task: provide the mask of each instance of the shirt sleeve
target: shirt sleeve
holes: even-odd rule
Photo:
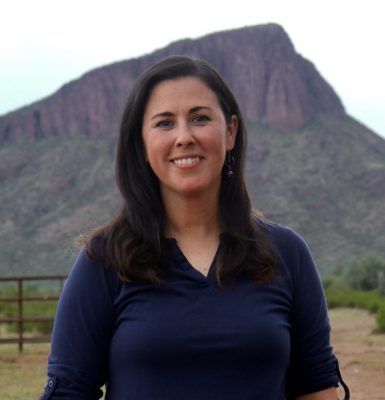
[[[107,376],[109,356],[109,344],[114,328],[114,308],[113,304],[114,288],[114,281],[113,274],[102,265],[91,260],[83,247],[74,265],[65,284],[58,303],[52,335],[51,352],[48,358],[48,380],[47,385],[40,399],[66,399],[89,400],[99,399],[102,395],[101,387],[105,384]]]
[[[291,361],[288,376],[288,391],[294,399],[298,396],[323,390],[338,385],[339,379],[339,373],[337,360],[333,353],[330,341],[330,327],[325,296],[319,274],[308,246],[301,236],[287,228],[289,233],[287,241],[290,257],[289,262],[293,288],[293,304],[291,318]]]

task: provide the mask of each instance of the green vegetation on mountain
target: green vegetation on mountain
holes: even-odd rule
[[[27,275],[67,273],[78,251],[73,247],[73,239],[81,233],[107,220],[119,205],[119,197],[115,188],[113,174],[114,142],[106,139],[89,139],[84,138],[50,138],[34,141],[13,143],[3,147],[0,151],[0,196],[1,200],[0,219],[1,223],[0,244],[0,275]]]
[[[247,179],[254,206],[274,221],[292,226],[308,241],[321,272],[326,275],[334,265],[349,263],[369,252],[379,256],[385,247],[385,204],[384,200],[385,154],[385,141],[348,117],[330,117],[324,116],[301,130],[289,132],[278,132],[254,123],[249,123],[249,144],[247,168]],[[73,244],[74,238],[109,219],[120,207],[120,196],[115,186],[114,169],[115,138],[50,137],[41,139],[3,144],[0,150],[0,255],[0,275],[24,275],[68,273],[78,251]]]

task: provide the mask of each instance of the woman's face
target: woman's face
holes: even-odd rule
[[[198,78],[194,77],[184,77],[173,80],[162,81],[154,87],[151,93],[143,115],[142,134],[144,143],[146,159],[159,180],[161,190],[163,198],[171,194],[178,194],[186,196],[207,193],[219,193],[221,173],[227,151],[234,147],[238,121],[234,115],[228,125],[216,95],[209,87]]]

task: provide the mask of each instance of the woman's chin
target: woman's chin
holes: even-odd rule
[[[211,194],[215,194],[219,189],[219,184],[217,190],[216,187],[217,185],[214,183],[209,184],[206,182],[186,182],[185,184],[172,187],[163,187],[161,192],[165,195],[172,192],[174,195],[178,195],[184,197],[189,197],[194,198],[206,196]]]

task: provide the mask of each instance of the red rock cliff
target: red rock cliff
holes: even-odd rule
[[[165,56],[175,54],[184,54],[204,58],[216,67],[228,82],[235,93],[246,119],[259,122],[269,127],[281,130],[289,130],[304,126],[320,113],[337,115],[344,114],[344,109],[338,97],[331,87],[319,74],[313,64],[297,53],[285,31],[279,25],[269,24],[216,33],[194,40],[181,40],[143,57],[120,62],[96,69],[65,85],[54,94],[40,101],[0,117],[0,140],[10,140],[24,137],[35,138],[57,135],[84,135],[95,136],[116,134],[125,100],[133,82],[143,69]]]

